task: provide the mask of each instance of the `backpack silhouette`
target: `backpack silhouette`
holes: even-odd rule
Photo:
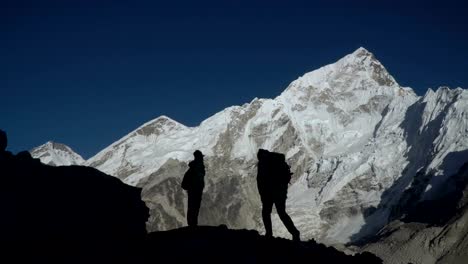
[[[260,152],[260,158],[259,163],[261,167],[258,182],[260,188],[266,191],[271,191],[275,192],[276,189],[287,189],[289,183],[291,179],[292,173],[289,166],[286,161],[285,155],[281,153],[267,151],[262,149],[258,152]]]
[[[287,163],[284,154],[280,153],[273,152],[269,152],[269,157],[273,172],[272,176],[274,176],[275,177],[278,184],[285,185],[287,186],[290,182],[292,174],[293,174],[290,169],[290,167]]]
[[[183,179],[181,185],[182,189],[187,190],[189,189],[190,184],[189,182],[191,178],[191,173],[192,175],[193,170],[190,169],[186,171],[183,177]]]

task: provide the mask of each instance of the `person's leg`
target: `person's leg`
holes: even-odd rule
[[[187,214],[187,222],[188,226],[192,226],[193,224],[193,198],[194,200],[193,195],[191,191],[188,191],[187,193],[188,197]]]
[[[293,236],[293,240],[300,240],[300,232],[298,231],[289,215],[286,212],[285,207],[286,203],[286,199],[276,199],[275,202],[275,206],[278,214],[281,220],[287,229],[292,235]]]
[[[187,221],[189,226],[197,226],[198,224],[198,217],[200,205],[201,205],[202,191],[194,190],[190,190],[192,191],[188,191],[188,204],[187,217]]]
[[[270,200],[263,200],[262,203],[262,217],[265,229],[265,236],[270,237],[273,235],[272,230],[271,215],[273,204],[274,203]]]
[[[194,195],[195,195],[194,200],[194,207],[193,214],[195,226],[199,225],[198,224],[198,220],[199,210],[201,205],[202,195],[203,191],[201,190],[197,190]]]

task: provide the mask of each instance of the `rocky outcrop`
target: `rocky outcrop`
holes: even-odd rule
[[[0,188],[0,206],[3,215],[0,219],[1,241],[5,243],[15,243],[33,246],[44,244],[56,245],[63,241],[111,241],[123,238],[140,238],[146,235],[145,223],[149,215],[147,208],[140,198],[141,189],[124,184],[118,179],[93,168],[81,166],[64,166],[56,167],[43,164],[37,159],[33,159],[28,152],[22,152],[15,155],[4,151],[0,155],[0,173],[2,180],[2,184]]]

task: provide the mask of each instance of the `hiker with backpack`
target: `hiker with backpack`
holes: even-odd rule
[[[189,163],[189,168],[184,175],[181,187],[187,191],[188,197],[188,201],[187,218],[188,226],[198,226],[198,218],[199,210],[201,203],[202,195],[205,183],[204,184],[205,168],[203,158],[204,156],[200,150],[196,150],[193,154],[195,159]]]
[[[294,241],[300,241],[300,233],[285,210],[288,186],[292,174],[289,166],[286,162],[284,154],[272,152],[260,148],[257,154],[258,164],[257,185],[262,203],[262,217],[266,232],[265,237],[273,237],[271,218],[271,213],[274,204],[281,220],[291,234]]]

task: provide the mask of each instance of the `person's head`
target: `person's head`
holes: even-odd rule
[[[259,161],[261,160],[265,160],[264,159],[268,154],[268,150],[263,149],[259,149],[258,154],[257,152],[257,157]]]
[[[5,131],[1,130],[0,131],[0,151],[2,151],[2,152],[6,150],[7,144],[7,136]]]
[[[193,154],[196,160],[197,159],[203,159],[204,156],[200,150],[196,150]]]

